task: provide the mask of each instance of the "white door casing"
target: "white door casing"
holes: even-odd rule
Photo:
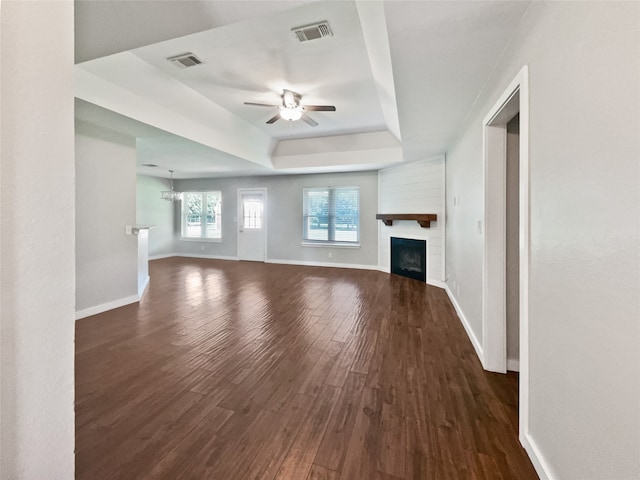
[[[528,67],[524,66],[519,72],[488,113],[483,122],[484,160],[484,190],[485,194],[484,227],[482,338],[483,365],[486,370],[505,373],[507,368],[506,345],[506,294],[505,275],[506,261],[505,257],[506,245],[506,123],[519,112],[520,132],[519,161],[519,310],[520,332],[519,347],[520,351],[519,368],[519,438],[533,462],[539,475],[546,470],[536,463],[535,445],[529,433],[529,277],[530,251],[530,175],[529,152],[529,96]]]

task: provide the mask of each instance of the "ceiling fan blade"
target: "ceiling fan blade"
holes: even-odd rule
[[[251,102],[244,102],[245,105],[258,106],[269,107],[273,107],[278,108],[279,106],[277,105],[267,104]]]
[[[277,114],[266,122],[268,124],[272,124],[274,123],[281,118],[279,113]]]
[[[301,119],[306,123],[311,126],[314,127],[318,125],[319,124],[305,113],[302,113]]]
[[[327,105],[303,105],[303,109],[310,111],[336,111],[336,107],[335,106]]]

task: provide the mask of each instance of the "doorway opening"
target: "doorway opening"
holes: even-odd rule
[[[505,305],[506,329],[506,367],[508,371],[519,371],[519,160],[519,113],[506,124],[506,146],[505,185],[506,189],[505,216]]]
[[[520,440],[527,449],[528,427],[529,364],[528,359],[528,293],[530,246],[529,223],[529,116],[528,69],[524,66],[485,117],[483,125],[484,135],[484,190],[485,194],[482,312],[483,325],[482,334],[482,357],[484,369],[505,374],[507,370],[519,370],[519,406]]]

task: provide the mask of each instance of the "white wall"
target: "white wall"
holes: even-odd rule
[[[0,478],[33,480],[48,479],[72,479],[74,474],[74,245],[73,56],[73,2],[2,2],[0,6],[1,111],[0,216],[0,300],[0,391]]]
[[[182,191],[220,190],[222,194],[222,243],[185,241],[179,240],[180,230],[179,216],[176,220],[176,253],[191,255],[209,255],[233,258],[237,257],[237,189],[266,187],[267,191],[267,261],[273,261],[295,263],[317,263],[377,267],[377,229],[375,216],[377,203],[377,172],[373,171],[344,173],[207,179],[181,180],[176,183],[176,189]],[[302,246],[302,196],[304,187],[337,186],[360,186],[360,248],[320,247]]]
[[[136,236],[125,234],[125,226],[136,224],[136,159],[135,142],[131,140],[118,143],[76,132],[76,150],[76,307],[78,318],[119,306],[138,300],[138,241]]]
[[[444,280],[444,257],[443,253],[445,213],[444,202],[445,168],[443,156],[389,168],[379,171],[379,213],[434,213],[438,215],[438,222],[431,222],[430,228],[423,228],[415,221],[394,221],[391,227],[379,222],[378,263],[386,271],[390,271],[390,237],[417,238],[427,240],[427,282],[441,285]]]
[[[170,188],[168,180],[160,178],[142,175],[138,175],[136,182],[136,219],[138,225],[151,225],[155,227],[149,231],[149,240],[148,245],[150,257],[169,255],[174,252],[174,203],[160,199],[161,192]]]
[[[450,280],[462,285],[457,300],[477,337],[482,338],[481,309],[482,235],[476,233],[477,221],[483,219],[482,154],[482,119],[524,64],[529,64],[530,120],[530,201],[531,257],[529,287],[529,394],[529,432],[549,476],[560,479],[640,479],[640,253],[640,134],[640,4],[636,2],[532,2],[518,31],[469,116],[467,124],[447,156],[447,269]],[[459,206],[452,206],[454,194],[462,199]]]

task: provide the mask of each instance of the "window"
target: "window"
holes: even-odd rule
[[[359,187],[326,187],[324,188],[306,188],[303,192],[303,242],[326,244],[357,244],[359,240]]]
[[[248,229],[258,229],[262,228],[263,207],[262,194],[254,196],[250,194],[242,194],[243,224],[243,228]]]
[[[211,192],[184,192],[182,204],[182,238],[207,239],[221,239],[221,192],[217,191]]]

